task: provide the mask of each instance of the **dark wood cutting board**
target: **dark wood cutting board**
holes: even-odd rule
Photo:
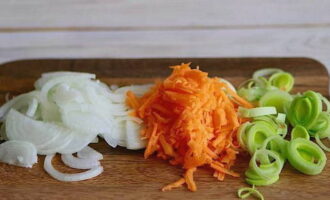
[[[226,177],[225,181],[219,182],[212,175],[212,170],[205,168],[200,168],[195,174],[195,179],[198,188],[198,192],[190,192],[184,187],[167,192],[160,192],[161,187],[178,179],[184,170],[177,167],[171,166],[167,162],[153,157],[147,160],[143,159],[143,151],[131,151],[121,148],[112,149],[102,141],[100,143],[91,145],[105,156],[102,162],[105,171],[99,176],[90,180],[70,183],[59,182],[50,177],[43,169],[44,156],[39,156],[38,164],[29,169],[0,164],[0,199],[133,199],[196,199],[200,200],[209,199],[237,199],[237,189],[243,186],[248,186],[244,182],[244,172],[248,166],[249,155],[241,154],[234,169],[241,174],[241,178]],[[186,59],[58,59],[36,60],[24,60],[3,64],[0,68],[0,103],[4,103],[6,94],[15,95],[32,90],[34,81],[44,72],[69,70],[95,73],[99,79],[109,84],[117,84],[122,85],[154,82],[155,79],[167,76],[170,72],[169,65],[179,64],[183,62],[192,62],[192,66],[200,66],[201,70],[209,72],[209,76],[218,76],[227,79],[237,85],[250,77],[255,70],[267,67],[277,67],[291,72],[295,77],[296,83],[293,92],[300,92],[311,89],[328,96],[328,74],[324,66],[315,60],[304,58],[241,58],[219,59]],[[308,176],[295,171],[288,163],[284,168],[277,183],[266,187],[258,187],[267,199],[330,199],[330,160],[322,174],[315,176]],[[53,163],[60,170],[64,172],[78,172],[63,166],[60,160],[57,156]],[[326,155],[330,158],[330,154]]]

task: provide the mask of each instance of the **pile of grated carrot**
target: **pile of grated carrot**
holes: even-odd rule
[[[153,154],[165,160],[169,160],[170,164],[182,166],[185,170],[184,176],[177,181],[162,188],[163,192],[186,184],[189,190],[193,191],[197,190],[193,175],[197,168],[201,166],[208,166],[214,170],[214,177],[222,181],[226,175],[237,177],[240,176],[229,168],[234,164],[238,151],[239,145],[237,139],[237,128],[248,119],[239,118],[237,114],[237,110],[239,106],[249,108],[253,107],[250,103],[241,98],[224,83],[217,78],[209,78],[207,73],[203,72],[198,69],[191,69],[188,63],[175,66],[172,66],[173,70],[172,74],[162,82],[158,82],[154,87],[141,98],[136,97],[132,92],[128,92],[126,101],[129,106],[134,109],[134,115],[140,118],[144,121],[144,127],[141,134],[143,138],[148,139],[147,146],[144,153],[144,157],[147,158]]]

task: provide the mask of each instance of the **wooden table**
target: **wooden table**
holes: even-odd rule
[[[134,1],[130,0],[99,0],[95,1],[59,0],[26,0],[22,1],[4,0],[0,2],[0,62],[25,58],[77,58],[124,57],[128,58],[147,57],[255,57],[268,56],[286,57],[299,56],[316,58],[330,67],[330,1],[326,0],[313,1],[307,0],[251,0],[247,1],[213,0],[198,1],[194,0],[163,0],[159,1],[149,0]]]
[[[241,178],[235,178],[227,176],[224,182],[217,181],[212,175],[212,171],[207,168],[200,168],[195,174],[195,180],[198,188],[198,192],[190,192],[184,187],[168,192],[161,192],[159,188],[178,179],[182,174],[183,170],[178,167],[171,166],[166,162],[153,157],[145,161],[142,151],[131,151],[120,148],[113,149],[104,143],[90,145],[99,151],[105,156],[101,163],[105,170],[100,176],[86,181],[71,183],[60,182],[50,177],[43,169],[44,156],[39,156],[39,162],[31,169],[21,168],[0,163],[0,199],[8,200],[13,199],[17,200],[36,199],[118,199],[199,199],[237,199],[236,194],[238,188],[247,186],[244,182],[244,172],[247,168],[249,155],[242,153],[233,169],[241,174]],[[266,67],[280,67],[292,73],[295,77],[296,84],[293,92],[300,92],[312,89],[326,95],[328,91],[329,78],[325,69],[320,63],[310,59],[294,58],[286,59],[280,58],[262,59],[149,59],[117,60],[101,59],[35,60],[15,62],[0,66],[0,103],[4,102],[5,96],[8,92],[13,95],[32,90],[34,81],[44,72],[58,70],[82,71],[96,73],[98,78],[109,84],[115,83],[120,85],[151,82],[156,78],[166,76],[171,72],[166,66],[191,61],[193,66],[199,65],[202,70],[209,72],[210,76],[220,76],[229,80],[236,85],[249,78],[254,70]],[[271,186],[258,188],[266,198],[274,200],[279,199],[294,200],[307,199],[324,200],[329,199],[330,169],[330,160],[321,175],[313,176],[303,175],[295,170],[287,163],[280,176],[280,180]],[[64,172],[77,172],[77,170],[65,168],[57,156],[54,162],[55,167]]]

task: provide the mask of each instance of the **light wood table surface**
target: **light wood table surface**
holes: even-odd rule
[[[137,0],[23,0],[0,0],[0,63],[23,58],[92,58],[127,57],[131,58],[144,57],[261,57],[265,56],[284,57],[292,57],[303,56],[317,59],[330,68],[330,1],[326,0],[313,1],[307,0],[254,0],[244,1],[222,0],[205,0],[201,1],[185,0]]]

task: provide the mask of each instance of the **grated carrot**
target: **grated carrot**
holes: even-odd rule
[[[188,63],[175,66],[171,67],[173,70],[172,74],[162,82],[158,82],[154,87],[141,98],[137,98],[132,92],[128,92],[126,101],[128,106],[136,110],[133,113],[144,121],[145,126],[141,133],[143,138],[147,138],[148,142],[143,156],[147,158],[156,152],[157,157],[168,160],[173,165],[180,165],[186,170],[182,178],[175,182],[164,187],[162,191],[170,190],[173,188],[179,187],[185,183],[190,191],[196,191],[197,188],[193,178],[193,174],[198,167],[206,165],[214,170],[214,176],[219,180],[224,180],[226,174],[236,177],[240,175],[230,170],[236,159],[238,153],[237,130],[242,123],[249,119],[238,118],[237,111],[239,105],[248,108],[254,107],[250,103],[241,98],[224,83],[215,78],[209,78],[207,73],[203,72],[198,69],[191,69]]]

